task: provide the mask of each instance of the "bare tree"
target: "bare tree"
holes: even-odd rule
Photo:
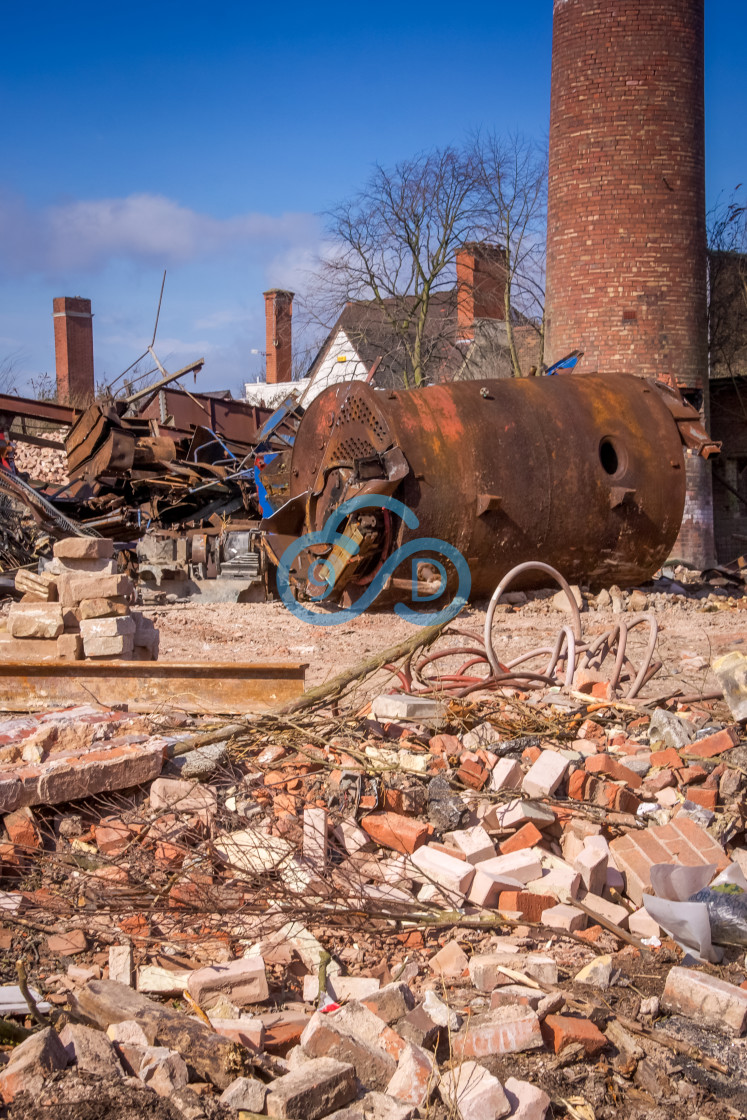
[[[396,350],[405,386],[425,384],[434,358],[442,359],[446,339],[433,314],[435,300],[454,289],[455,257],[460,245],[474,238],[478,225],[480,204],[471,151],[446,146],[399,163],[391,171],[377,165],[365,186],[352,200],[337,205],[328,214],[329,253],[322,262],[315,281],[316,302],[336,314],[349,302],[368,301],[376,319],[385,323]]]
[[[482,238],[500,245],[505,267],[505,322],[513,376],[521,377],[523,373],[517,345],[516,328],[518,320],[538,333],[539,345],[537,367],[541,370],[544,347],[544,297],[547,159],[545,150],[519,134],[499,135],[493,131],[474,136],[471,163],[474,169],[480,197]]]
[[[743,374],[747,373],[747,204],[739,194],[741,183],[726,202],[720,201],[708,215],[709,273],[708,307],[710,367],[715,376]]]

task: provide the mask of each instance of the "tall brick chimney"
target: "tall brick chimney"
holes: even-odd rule
[[[670,375],[703,394],[704,414],[708,418],[706,281],[704,78],[704,0],[554,0],[549,157],[545,360],[548,366],[576,348],[584,351],[583,370],[656,376]],[[688,459],[688,495],[682,530],[674,553],[702,567],[714,562],[709,468],[702,459]]]
[[[292,381],[292,303],[295,293],[279,289],[272,289],[264,293],[266,321],[266,384],[276,384]]]
[[[87,406],[94,400],[94,367],[91,301],[80,297],[58,297],[53,299],[53,314],[55,345],[57,397],[58,403],[82,408]]]
[[[474,339],[475,333],[474,325],[476,319],[505,319],[505,302],[506,272],[502,249],[494,244],[472,242],[466,244],[458,250],[456,257],[457,285],[457,311],[459,338],[464,339]]]

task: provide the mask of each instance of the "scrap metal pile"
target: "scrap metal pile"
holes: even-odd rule
[[[402,599],[427,590],[409,568],[421,539],[427,538],[420,557],[427,568],[429,553],[450,565],[446,585],[450,595],[469,581],[471,597],[489,596],[510,567],[541,557],[575,583],[628,585],[649,578],[667,556],[680,528],[685,498],[685,450],[707,457],[718,451],[701,425],[698,413],[665,383],[621,374],[573,375],[441,384],[410,392],[381,391],[361,382],[331,386],[312,400],[298,428],[291,454],[288,503],[264,522],[269,552],[288,569],[289,584],[299,600],[366,601],[383,580]],[[462,576],[456,554],[466,562],[468,577]]]

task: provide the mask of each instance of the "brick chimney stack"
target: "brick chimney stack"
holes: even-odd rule
[[[53,301],[57,396],[58,403],[83,408],[88,406],[94,400],[94,368],[91,300],[78,297],[56,297]]]
[[[474,339],[475,333],[474,326],[475,320],[482,319],[505,320],[505,310],[506,271],[502,247],[493,245],[475,242],[466,244],[458,250],[456,257],[457,285],[457,308],[459,339]]]
[[[292,303],[295,293],[279,289],[272,289],[264,293],[266,321],[266,384],[275,384],[292,381]]]
[[[702,391],[704,416],[708,420],[704,83],[704,0],[554,0],[545,318],[545,361],[550,365],[575,348],[584,350],[583,371],[620,372],[650,377],[672,374],[689,388]],[[687,505],[675,554],[703,568],[713,563],[713,541],[710,467],[701,459],[687,459]]]

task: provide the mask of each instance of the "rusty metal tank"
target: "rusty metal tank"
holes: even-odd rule
[[[434,536],[458,548],[470,566],[473,598],[490,594],[506,571],[522,561],[541,559],[560,570],[570,582],[631,584],[648,579],[668,555],[680,527],[685,498],[684,429],[701,449],[707,441],[696,411],[664,384],[629,375],[570,374],[551,377],[457,382],[408,391],[381,390],[359,381],[328,387],[311,403],[300,424],[293,449],[290,474],[291,509],[296,511],[295,528],[285,519],[285,536],[321,530],[330,514],[345,500],[364,492],[393,494],[416,514],[419,524],[415,530],[394,519],[373,526],[374,545],[352,579],[363,585],[377,562],[411,539]]]

